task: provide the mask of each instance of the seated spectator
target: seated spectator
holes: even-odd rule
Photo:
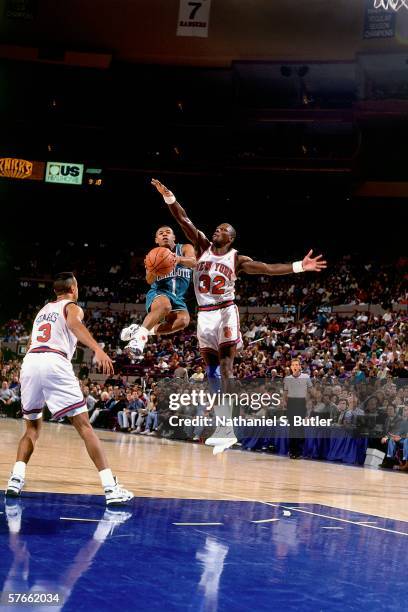
[[[313,407],[311,415],[314,416],[319,416],[322,418],[331,418],[334,420],[336,420],[338,412],[337,406],[331,401],[331,395],[329,391],[324,391],[322,395],[321,400]]]
[[[190,378],[191,381],[196,382],[202,382],[204,379],[204,372],[202,367],[201,366],[197,366],[195,369],[195,371]]]
[[[158,427],[158,422],[157,397],[153,394],[151,394],[150,399],[147,406],[147,415],[146,420],[145,429],[142,434],[152,435],[157,431]],[[153,430],[150,429],[153,425]]]
[[[357,423],[357,418],[360,416],[364,416],[364,411],[359,407],[353,403],[350,405],[348,398],[340,398],[338,405],[338,410],[339,412],[337,420],[337,425],[350,426],[355,426]]]
[[[21,398],[21,391],[20,393],[21,386],[19,380],[19,375],[15,373],[12,377],[12,381],[9,385],[9,389],[13,392],[14,396],[19,399]]]
[[[102,392],[100,400],[95,404],[94,410],[90,419],[90,423],[95,427],[106,427],[108,420],[108,418],[111,414],[111,410],[115,406],[116,402],[112,396],[107,392]]]
[[[5,415],[11,417],[16,418],[21,415],[21,404],[18,397],[14,393],[9,387],[9,383],[7,381],[3,381],[2,386],[0,390],[0,408]]]
[[[169,370],[169,366],[167,362],[164,358],[165,357],[160,357],[156,367],[160,370],[161,373],[167,372]]]
[[[395,466],[402,471],[408,472],[408,407],[404,407],[402,416],[398,420],[394,422],[392,431],[388,432],[386,436],[383,437],[381,441],[383,444],[387,444],[387,449],[386,456],[380,466],[382,468],[389,469]],[[402,448],[402,462],[399,466],[399,460],[397,456],[397,451]]]
[[[131,415],[132,411],[131,407],[132,403],[132,393],[128,392],[126,395],[126,406],[123,406],[123,408],[117,412],[117,416],[120,430],[122,431],[130,431],[129,422],[129,418]]]
[[[84,386],[82,390],[83,392],[84,399],[86,400],[86,405],[88,410],[88,414],[92,412],[97,402],[96,398],[91,395],[90,390],[88,386]]]
[[[174,377],[179,379],[188,381],[188,372],[183,362],[180,361],[174,371]]]
[[[147,402],[147,398],[141,389],[139,388],[132,393],[132,400],[129,406],[131,421],[131,433],[140,433],[145,417],[147,413],[146,406]]]

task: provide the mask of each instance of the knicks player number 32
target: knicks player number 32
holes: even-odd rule
[[[226,280],[223,276],[217,276],[213,279],[212,288],[211,285],[211,277],[207,274],[202,274],[199,278],[199,289],[200,293],[211,293],[215,295],[221,295],[225,293],[224,288]]]

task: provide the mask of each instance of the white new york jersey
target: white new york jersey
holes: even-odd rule
[[[225,255],[217,255],[213,253],[212,244],[200,257],[193,274],[195,294],[199,306],[209,306],[235,300],[235,283],[236,279],[235,268],[237,249],[230,249]]]
[[[52,352],[62,354],[71,360],[76,348],[77,340],[75,336],[69,329],[66,322],[66,306],[73,301],[65,299],[48,303],[38,312],[35,318],[32,331],[29,353]]]

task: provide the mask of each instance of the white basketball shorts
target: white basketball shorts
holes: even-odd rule
[[[240,328],[239,312],[235,303],[228,306],[210,310],[200,310],[198,313],[197,335],[200,349],[218,353],[219,349],[223,347],[235,345],[239,348],[242,343]]]
[[[28,353],[25,357],[22,365],[20,378],[23,415],[24,419],[33,420],[41,418],[44,404],[46,404],[54,420],[67,416],[72,417],[87,411],[86,402],[84,398],[70,361],[61,355],[47,352],[47,353],[32,354]]]

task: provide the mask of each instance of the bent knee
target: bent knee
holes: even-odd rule
[[[162,309],[161,307],[162,312],[165,317],[169,315],[172,311],[172,308],[170,303],[165,303],[164,305],[163,303]]]
[[[177,318],[178,318],[181,327],[184,328],[188,326],[190,322],[190,317],[188,312],[183,312],[179,314]]]

